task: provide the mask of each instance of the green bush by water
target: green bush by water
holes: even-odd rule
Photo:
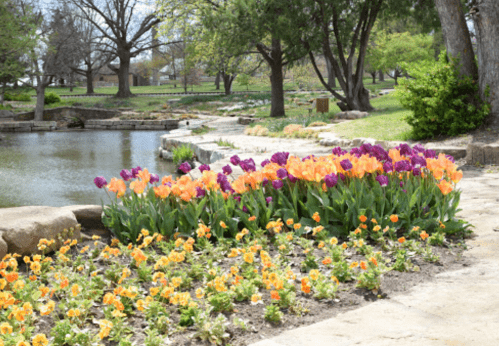
[[[190,161],[194,158],[194,153],[190,146],[186,145],[181,146],[173,149],[172,154],[173,152],[173,161],[175,165],[178,165],[186,161]]]

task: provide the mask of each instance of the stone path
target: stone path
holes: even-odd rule
[[[373,303],[312,325],[287,331],[277,336],[252,344],[252,346],[319,346],[326,345],[403,346],[438,345],[471,346],[495,346],[499,344],[499,232],[493,230],[499,228],[499,174],[484,174],[470,168],[464,172],[464,179],[457,185],[462,191],[460,216],[475,225],[476,238],[466,241],[469,247],[463,256],[474,258],[474,264],[459,270],[438,274],[434,281],[415,286],[408,292]]]

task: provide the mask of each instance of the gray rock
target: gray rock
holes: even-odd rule
[[[0,258],[2,258],[8,253],[16,253],[22,255],[26,255],[41,252],[37,249],[37,245],[40,239],[44,238],[48,240],[55,239],[55,248],[57,249],[63,244],[56,237],[66,229],[74,228],[72,239],[80,239],[80,233],[77,220],[72,211],[60,208],[40,206],[28,206],[26,207],[8,208],[0,209]]]
[[[16,115],[14,113],[8,110],[6,110],[0,109],[0,118],[12,118]]]
[[[499,144],[487,144],[478,142],[468,144],[467,148],[467,152],[466,159],[467,164],[473,165],[477,163],[477,162],[483,165],[492,164],[499,164]]]
[[[349,119],[353,120],[354,119],[358,119],[363,118],[368,116],[370,114],[367,112],[363,112],[355,110],[351,111],[347,111],[341,112],[336,114],[336,117],[342,119]]]
[[[60,208],[62,209],[71,211],[75,216],[79,224],[83,227],[87,229],[106,229],[102,221],[102,206],[98,205],[72,205]]]

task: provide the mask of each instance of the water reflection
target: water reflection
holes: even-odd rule
[[[138,165],[162,176],[171,174],[174,165],[159,158],[157,152],[160,142],[159,138],[166,131],[73,131],[69,132],[9,133],[4,133],[5,137],[0,143],[0,207],[32,205],[61,206],[75,204],[100,204],[102,198],[106,204],[108,200],[104,191],[96,188],[93,182],[94,176],[103,175],[109,182],[112,177],[117,177],[122,168],[129,169]]]

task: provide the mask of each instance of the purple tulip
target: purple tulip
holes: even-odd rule
[[[280,152],[273,154],[271,158],[271,162],[277,163],[278,165],[283,166],[286,164],[289,156],[289,152]]]
[[[294,176],[290,174],[288,174],[288,178],[291,183],[296,183],[294,182],[299,181],[297,180],[299,179]]]
[[[454,157],[450,155],[446,155],[445,157],[450,161],[453,163],[455,163],[455,161]]]
[[[355,147],[350,150],[350,154],[355,156],[359,158],[362,154],[361,150],[360,149]]]
[[[328,188],[332,188],[333,187],[337,184],[338,180],[338,176],[335,173],[331,173],[331,174],[325,176],[325,183]]]
[[[228,175],[232,173],[232,169],[229,165],[225,165],[227,166],[222,167],[222,170],[225,175]]]
[[[347,153],[346,151],[341,149],[341,147],[336,147],[332,149],[332,154],[337,156],[341,156]]]
[[[383,169],[385,173],[389,173],[393,171],[393,164],[390,162],[385,162],[383,165]]]
[[[413,168],[412,172],[414,176],[420,176],[421,174],[421,169],[417,167]]]
[[[407,156],[411,156],[413,153],[413,151],[409,145],[405,143],[403,143],[399,146],[395,148],[399,149],[401,155]]]
[[[350,160],[349,159],[345,159],[340,162],[341,167],[346,171],[349,171],[353,166]]]
[[[250,158],[251,159],[244,160],[239,163],[240,166],[244,172],[252,172],[256,171],[256,166],[254,160]]]
[[[190,172],[192,168],[191,167],[189,163],[187,162],[182,163],[179,167],[179,171],[180,169],[183,173],[187,173]]]
[[[402,172],[409,171],[412,169],[411,165],[408,161],[404,160],[403,160],[395,163],[394,167],[397,172]]]
[[[344,174],[340,173],[339,172],[339,176],[343,182],[344,181],[345,181],[346,178]]]
[[[241,162],[240,158],[236,155],[235,155],[231,157],[230,160],[231,163],[236,166],[239,165],[240,161]]]
[[[199,187],[196,187],[196,192],[197,192],[196,196],[197,198],[201,198],[205,196],[206,194],[206,190],[203,189]]]
[[[241,196],[237,196],[233,195],[233,199],[239,202],[240,204],[241,200]]]
[[[210,171],[211,169],[209,165],[205,164],[204,164],[200,166],[199,169],[202,174],[205,171]]]
[[[261,166],[264,167],[271,162],[270,161],[270,160],[267,159],[261,162]]]
[[[153,173],[151,174],[150,175],[150,181],[148,181],[152,184],[156,182],[159,182],[159,175]]]
[[[270,181],[266,178],[263,178],[262,182],[262,186],[265,187],[269,182]]]
[[[221,186],[221,190],[224,192],[230,192],[228,191],[232,192],[235,191],[232,188],[231,184],[227,181],[223,181],[220,185]]]
[[[382,187],[383,187],[387,186],[389,182],[389,178],[387,176],[383,175],[379,175],[375,178]]]
[[[424,154],[425,158],[436,158],[437,156],[435,151],[430,149],[426,149],[428,150],[425,150]]]
[[[128,170],[124,169],[120,172],[120,176],[126,181],[130,180],[132,177],[132,173]]]
[[[425,158],[418,155],[413,155],[411,158],[411,163],[415,168],[426,167],[426,160]]]
[[[360,146],[360,150],[363,155],[371,153],[372,149],[373,146],[369,143],[365,143]]]
[[[287,170],[284,168],[280,168],[276,173],[277,177],[279,177],[281,179],[285,179],[288,175]]]
[[[102,176],[97,176],[94,180],[95,185],[100,189],[101,188],[106,185],[107,185],[107,183],[106,179]]]
[[[243,206],[242,210],[244,211],[242,212],[248,213],[249,211],[247,207],[245,206]]]
[[[222,173],[218,173],[217,176],[217,182],[218,184],[222,184],[224,182],[228,181],[227,178],[227,176]]]
[[[402,187],[404,186],[404,182],[402,181],[401,180],[399,184],[401,188]]]
[[[303,162],[307,160],[313,160],[315,163],[315,157],[312,153],[312,155],[306,156],[306,157],[302,159],[302,163]]]
[[[132,178],[136,178],[138,175],[139,171],[140,171],[143,169],[139,166],[135,167],[137,168],[132,168],[131,172],[132,174]]]
[[[273,203],[271,202],[273,201],[272,197],[267,197],[266,200],[267,204]]]
[[[416,144],[413,148],[413,153],[416,154],[423,153],[424,155],[425,150],[423,146],[424,145],[418,144]]]
[[[273,180],[272,182],[272,186],[276,189],[278,190],[279,189],[283,187],[283,183],[282,180]]]

